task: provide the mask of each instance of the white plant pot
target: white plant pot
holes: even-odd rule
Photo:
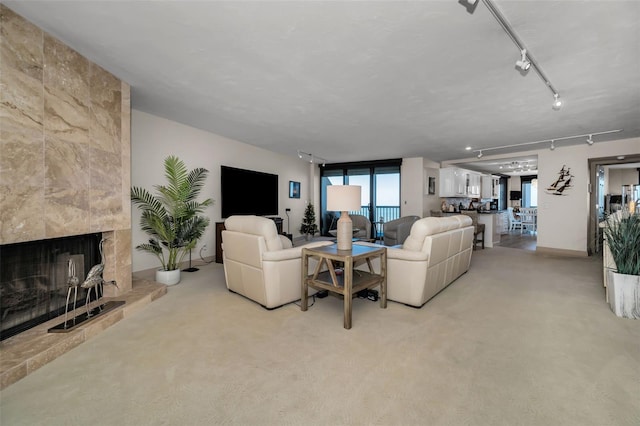
[[[181,270],[179,269],[168,271],[161,269],[157,269],[155,276],[155,281],[167,285],[174,285],[179,283],[181,278]]]
[[[607,288],[608,298],[610,306],[615,315],[619,317],[635,319],[640,319],[640,276],[634,275],[620,274],[609,270],[609,278]]]

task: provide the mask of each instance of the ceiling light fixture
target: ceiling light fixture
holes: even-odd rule
[[[551,140],[550,150],[553,150],[551,151],[555,150],[554,140]]]
[[[522,65],[525,66],[525,60],[528,64],[527,69],[532,66],[536,72],[554,96],[553,110],[558,110],[563,103],[558,99],[559,93],[550,81],[535,59],[515,32],[503,14],[493,2],[493,0],[482,0],[487,8],[516,45],[520,51],[522,56],[522,60],[515,63],[523,70],[526,69],[517,64],[522,61]]]
[[[527,58],[527,50],[522,48],[521,53],[521,59],[517,61],[516,62],[516,66],[520,68],[523,71],[527,71],[531,67],[531,63]]]
[[[482,150],[479,150],[479,152],[477,156],[477,158],[481,158],[483,155]]]
[[[477,5],[479,1],[480,0],[458,0],[458,3],[462,5],[462,6],[466,8],[468,13],[473,14]]]
[[[504,170],[508,174],[514,172],[526,172],[533,171],[537,170],[537,163],[533,160],[527,160],[523,161],[517,161],[505,162],[500,164],[496,163],[499,170]]]
[[[552,109],[555,110],[559,110],[562,106],[562,101],[563,100],[559,99],[559,95],[558,93],[554,93],[554,100],[552,104]]]
[[[498,150],[523,146],[540,144],[545,143],[551,142],[552,140],[556,142],[560,140],[565,140],[585,137],[589,136],[615,133],[623,131],[623,129],[617,129],[615,130],[611,130],[599,132],[593,132],[589,134],[583,134],[567,136],[552,138],[554,139],[547,139],[541,140],[508,145],[493,147],[487,147],[472,151],[481,153],[483,151]]]
[[[592,138],[592,135],[590,134],[587,139],[587,144],[591,146],[594,142]]]
[[[300,150],[297,150],[298,158],[303,159],[308,162],[311,163],[321,163],[323,167],[326,163],[326,159],[316,156],[310,153],[305,152]]]

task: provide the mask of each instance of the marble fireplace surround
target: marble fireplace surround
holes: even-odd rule
[[[129,198],[131,157],[130,150],[130,125],[131,121],[130,86],[13,12],[4,5],[0,5],[0,162],[0,244],[6,244],[99,232],[105,237],[105,280],[117,280],[119,287],[111,297],[131,290],[131,204]]]
[[[111,297],[131,291],[131,206],[129,194],[130,180],[130,86],[13,12],[0,3],[0,175],[0,244],[6,244],[99,232],[105,237],[105,280],[117,280],[119,288],[108,288]]]
[[[141,290],[132,287],[130,173],[130,86],[9,9],[0,3],[0,244],[6,244],[101,232],[104,238],[105,280],[116,280],[118,287],[105,286],[105,298],[132,299],[139,306],[139,300],[152,300],[166,290],[158,289],[157,284],[141,281]],[[64,347],[72,347],[123,316],[121,311],[110,314],[106,322],[94,324],[72,336],[56,337],[26,332],[1,342],[0,383],[4,387],[65,352]],[[33,342],[24,341],[29,335],[37,335]],[[17,342],[25,349],[15,352]]]

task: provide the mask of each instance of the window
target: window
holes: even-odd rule
[[[521,176],[522,202],[522,207],[537,207],[538,189],[538,180],[536,175],[531,176]]]
[[[354,211],[349,213],[365,215],[373,224],[381,219],[385,222],[398,218],[400,214],[400,170],[401,160],[395,160],[333,164],[327,164],[321,171],[321,211],[320,226],[322,235],[329,235],[328,230],[335,228],[335,223],[339,217],[339,212],[326,211],[326,187],[330,185],[358,185],[362,187],[361,198],[361,207],[359,211]],[[373,226],[371,238],[378,236],[379,227]]]

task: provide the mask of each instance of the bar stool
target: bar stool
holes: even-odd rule
[[[484,241],[485,239],[485,224],[478,223],[478,215],[477,211],[462,211],[461,214],[467,215],[472,219],[472,223],[474,227],[474,232],[473,249],[476,250],[477,248],[477,243],[481,241],[481,248],[484,249],[485,247]],[[479,235],[482,235],[482,239],[479,239]]]

